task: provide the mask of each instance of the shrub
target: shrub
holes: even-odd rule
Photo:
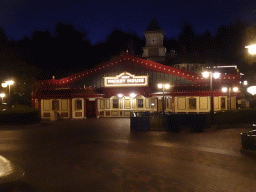
[[[40,122],[40,118],[38,116],[38,110],[25,105],[14,105],[9,110],[3,111],[0,112],[0,124],[31,124],[35,123]]]

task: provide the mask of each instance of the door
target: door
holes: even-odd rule
[[[76,118],[79,119],[84,118],[84,99],[82,98],[74,98],[76,99],[72,99],[72,118]]]
[[[95,100],[89,99],[87,99],[86,102],[86,116],[89,118],[96,117],[96,100],[94,99]]]

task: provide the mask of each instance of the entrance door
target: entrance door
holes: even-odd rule
[[[75,118],[80,119],[84,118],[84,99],[82,98],[74,98],[76,99],[72,99],[72,118]]]
[[[94,100],[87,99],[86,102],[86,116],[89,118],[96,117],[96,101]]]

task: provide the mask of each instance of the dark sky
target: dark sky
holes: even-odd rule
[[[87,0],[89,1],[81,0],[0,0],[0,26],[4,28],[8,38],[16,40],[21,39],[25,36],[31,37],[32,33],[37,30],[42,31],[48,30],[53,34],[56,25],[58,21],[66,23],[71,23],[76,29],[88,32],[88,36],[92,44],[105,40],[106,36],[116,29],[120,29],[125,32],[135,32],[140,37],[144,37],[143,33],[152,19],[153,14],[157,15],[157,21],[166,34],[167,38],[177,37],[180,32],[181,26],[186,22],[192,24],[194,29],[197,33],[202,33],[208,29],[214,35],[219,26],[233,22],[239,19],[253,24],[256,20],[256,3],[252,0],[160,0]]]

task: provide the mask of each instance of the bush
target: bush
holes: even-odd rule
[[[223,111],[219,111],[214,114],[214,124],[217,125],[234,124],[254,123],[256,123],[256,110],[248,109],[246,110],[237,110]]]
[[[40,122],[40,118],[38,116],[38,110],[35,109],[28,106],[22,105],[13,105],[9,110],[3,111],[0,112],[0,124],[31,124]]]
[[[166,125],[165,126],[167,130],[167,131],[178,132],[179,132],[181,127],[184,126],[188,126],[192,132],[202,132],[205,127],[206,129],[207,125],[207,118],[208,118],[206,114],[170,114],[172,115],[167,115],[165,118]]]

